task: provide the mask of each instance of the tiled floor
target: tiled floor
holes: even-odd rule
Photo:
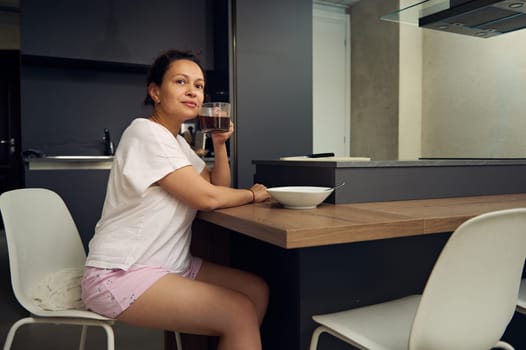
[[[24,325],[17,331],[13,345],[12,350],[51,349],[56,350],[77,349],[80,335],[80,327],[74,326],[34,325]],[[0,230],[0,346],[2,348],[10,326],[17,320],[28,314],[20,307],[13,294],[11,288],[7,250],[4,233]],[[133,327],[120,323],[114,325],[116,350],[163,350],[163,331]],[[86,350],[100,350],[106,348],[106,339],[105,332],[99,327],[93,327],[88,330]]]

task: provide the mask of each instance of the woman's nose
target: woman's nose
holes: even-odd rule
[[[186,95],[189,96],[196,96],[197,92],[197,88],[190,86],[189,86],[186,92]]]

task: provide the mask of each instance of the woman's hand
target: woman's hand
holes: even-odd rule
[[[267,189],[264,185],[260,184],[254,184],[250,189],[250,190],[253,194],[254,198],[253,197],[253,202],[257,203],[265,201],[269,199],[270,199],[270,195],[267,191]]]
[[[234,132],[234,125],[232,121],[230,121],[230,126],[228,131],[212,131],[210,134],[214,145],[219,144],[225,144],[226,142]]]

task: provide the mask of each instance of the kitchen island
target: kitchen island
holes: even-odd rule
[[[360,161],[332,161],[330,157],[298,160],[253,160],[256,168],[254,181],[262,183],[268,187],[300,185],[305,186],[322,186],[333,187],[345,181],[346,185],[331,195],[326,202],[337,204],[432,198],[438,198],[515,193],[526,193],[526,158],[486,159],[482,158],[456,159],[384,160]]]
[[[331,245],[424,235],[454,231],[461,223],[474,216],[491,211],[513,208],[526,207],[526,192],[517,194],[462,197],[347,204],[332,205],[325,203],[314,209],[301,210],[285,209],[278,203],[273,201],[207,212],[199,212],[198,219],[217,225],[267,243],[286,249],[316,247]]]
[[[199,213],[194,225],[193,252],[207,259],[251,271],[263,277],[269,283],[271,294],[269,308],[262,326],[264,349],[304,350],[308,348],[311,334],[315,326],[312,315],[368,305],[416,293],[421,293],[437,257],[452,232],[465,220],[489,211],[526,206],[526,159],[426,159],[410,161],[346,161],[326,159],[305,159],[301,160],[255,160],[254,181],[268,186],[335,186],[345,181],[345,186],[339,188],[317,209],[301,210],[286,209],[274,202],[269,202]],[[343,350],[350,347],[333,337],[321,336],[318,349]],[[526,338],[521,346],[526,348]]]
[[[313,314],[323,313],[366,305],[421,292],[437,257],[452,231],[467,219],[486,212],[511,208],[526,207],[526,193],[510,194],[343,204],[323,204],[316,209],[302,210],[285,209],[275,202],[269,202],[199,213],[195,228],[195,235],[204,234],[215,242],[209,252],[218,257],[217,239],[229,237],[229,254],[222,255],[224,263],[252,271],[264,277],[270,285],[271,297],[268,313],[261,330],[265,349],[307,349],[315,325],[311,318]],[[321,337],[319,349],[346,349],[350,348],[333,338]]]

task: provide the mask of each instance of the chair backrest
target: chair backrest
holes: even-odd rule
[[[411,331],[409,349],[460,349],[464,350],[477,349],[489,349],[500,340],[515,311],[522,272],[526,255],[526,208],[521,208],[492,212],[478,216],[465,222],[455,230],[440,255],[426,284]]]
[[[83,266],[86,256],[77,228],[69,211],[61,197],[54,192],[46,189],[31,188],[8,191],[0,195],[0,208],[6,235],[9,259],[12,286],[15,296],[22,306],[32,313],[38,313],[34,302],[30,296],[32,287],[47,275],[65,268],[79,268]]]

